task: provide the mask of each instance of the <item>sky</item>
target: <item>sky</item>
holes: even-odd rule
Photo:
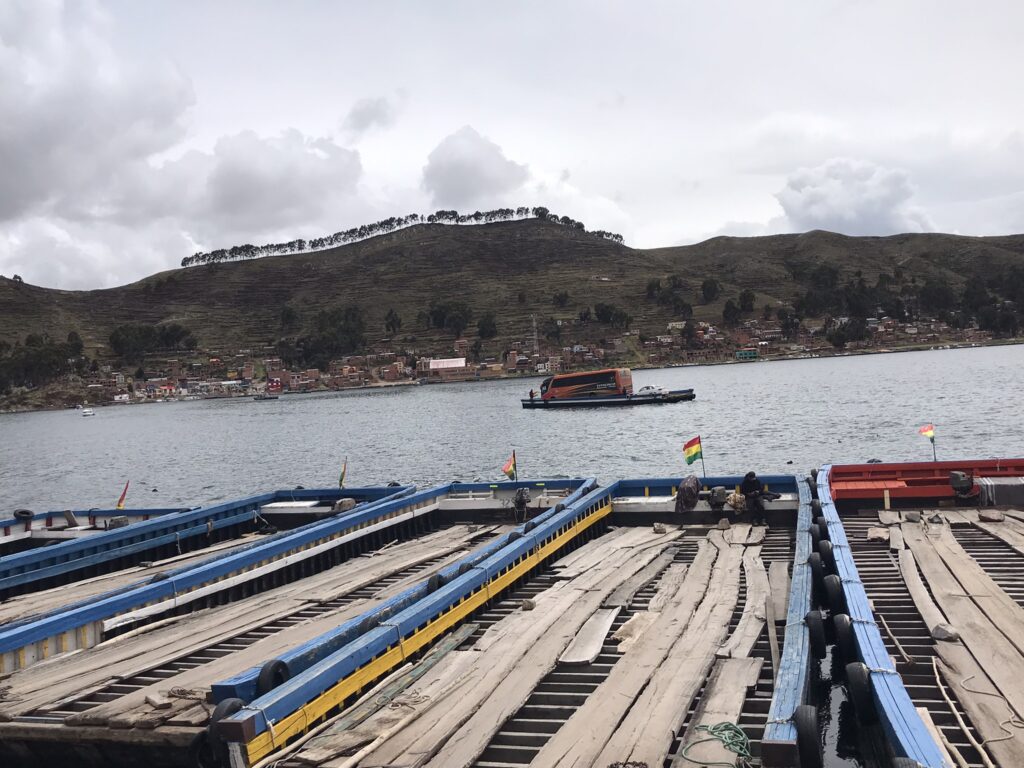
[[[999,0],[983,3],[828,0],[685,2],[349,2],[0,0],[0,274],[48,287],[90,289],[124,284],[173,266],[196,251],[320,236],[391,216],[453,208],[463,212],[540,204],[644,248],[690,243],[718,235],[756,235],[824,229],[857,236],[929,231],[988,236],[1024,232],[1023,3]]]

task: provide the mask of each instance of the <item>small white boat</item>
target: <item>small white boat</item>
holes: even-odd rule
[[[95,416],[95,411],[90,408],[83,408],[81,414],[83,417],[90,416]]]

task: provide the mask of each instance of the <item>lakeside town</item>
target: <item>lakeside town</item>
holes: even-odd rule
[[[599,344],[585,342],[558,347],[536,336],[512,342],[503,356],[474,358],[473,344],[466,338],[455,339],[448,351],[433,349],[429,355],[414,349],[388,350],[389,340],[380,341],[378,351],[342,356],[329,362],[325,369],[287,366],[273,347],[225,351],[196,349],[171,357],[147,355],[142,366],[121,369],[109,363],[95,365],[87,372],[66,374],[59,384],[67,392],[79,392],[81,403],[64,398],[61,403],[14,405],[10,410],[28,410],[34,407],[66,407],[231,397],[264,396],[379,386],[477,381],[520,376],[540,376],[605,367],[628,366],[635,368],[738,363],[992,343],[992,333],[975,328],[955,328],[936,318],[904,323],[888,317],[866,319],[861,340],[837,342],[837,336],[851,320],[842,316],[817,323],[806,322],[789,326],[756,318],[729,329],[695,320],[668,323],[663,333],[651,337],[633,329]]]

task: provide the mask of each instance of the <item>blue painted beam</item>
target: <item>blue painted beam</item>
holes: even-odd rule
[[[389,619],[427,595],[427,582],[424,580],[377,606],[325,633],[285,652],[277,657],[287,665],[291,676],[302,672],[355,640],[363,627]],[[592,491],[596,485],[596,478],[581,479],[466,484],[455,483],[444,489],[449,493],[496,490],[510,491],[522,487],[532,488],[542,486],[552,490],[576,489],[559,503],[569,507]],[[249,702],[256,697],[256,683],[261,667],[253,667],[228,679],[214,683],[212,689],[215,702],[234,697]],[[461,570],[479,565],[508,545],[514,533],[522,534],[525,526],[520,526],[514,531],[500,537],[439,571],[444,581],[449,582],[456,578]],[[535,525],[540,525],[557,513],[554,506],[530,521]]]
[[[883,641],[857,570],[845,531],[832,498],[829,483],[831,465],[825,465],[819,471],[817,479],[818,495],[826,521],[839,575],[862,661],[869,668],[873,695],[883,729],[896,755],[911,758],[927,768],[943,768],[942,754],[917,712],[892,661]]]
[[[417,500],[417,495],[407,496],[412,486],[386,489],[391,493],[377,501],[363,504],[347,513],[311,523],[241,550],[229,552],[200,563],[164,572],[159,581],[145,580],[113,593],[85,600],[47,615],[0,627],[0,653],[11,651],[85,625],[110,618],[150,603],[167,599],[303,548],[309,544],[386,516]],[[240,500],[236,505],[246,507],[277,498],[276,492]],[[422,498],[434,498],[427,492],[421,492]]]
[[[762,745],[762,755],[768,759],[778,756],[770,765],[784,765],[785,756],[795,753],[797,736],[793,718],[797,708],[807,700],[809,666],[811,662],[809,634],[804,618],[812,606],[812,572],[808,561],[812,547],[810,527],[812,521],[811,494],[806,482],[796,482],[799,499],[795,536],[795,550],[782,652]]]

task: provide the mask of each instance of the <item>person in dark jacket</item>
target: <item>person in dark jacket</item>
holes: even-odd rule
[[[765,496],[764,485],[757,477],[755,471],[750,471],[745,476],[740,486],[739,492],[745,499],[745,507],[751,514],[752,524],[764,523],[765,511],[763,500]]]

